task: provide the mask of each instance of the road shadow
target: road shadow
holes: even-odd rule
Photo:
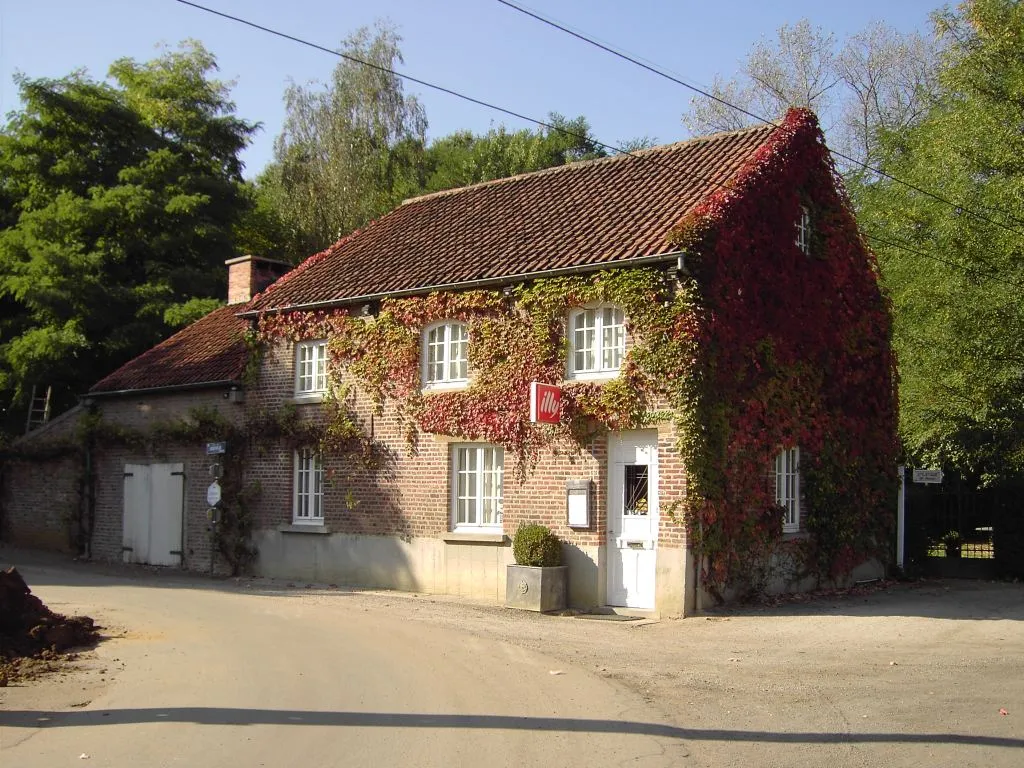
[[[948,744],[1016,748],[1024,748],[1024,739],[953,733],[909,733],[785,732],[687,728],[656,723],[635,721],[517,716],[288,710],[199,707],[174,707],[170,708],[121,709],[67,712],[20,710],[0,712],[0,726],[34,728],[107,726],[165,722],[220,726],[274,725],[405,728],[425,729],[444,728],[476,730],[521,730],[537,732],[559,732],[640,735],[698,741],[816,744],[850,744],[873,743],[909,744]]]

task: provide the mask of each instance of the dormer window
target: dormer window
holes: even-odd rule
[[[465,323],[450,321],[446,321],[427,327],[423,339],[423,381],[425,387],[441,387],[462,385],[468,382],[468,330]]]
[[[617,375],[625,354],[625,333],[623,312],[619,307],[605,306],[575,310],[569,315],[569,348],[568,373],[571,378],[602,378]]]
[[[810,254],[811,248],[811,219],[809,209],[805,206],[800,206],[800,214],[796,224],[796,238],[795,242],[798,248],[805,254]]]
[[[326,369],[327,341],[323,339],[299,342],[295,347],[295,396],[303,396],[321,395],[327,390]]]

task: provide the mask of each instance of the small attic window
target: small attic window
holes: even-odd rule
[[[811,250],[811,218],[809,209],[806,206],[800,205],[800,213],[796,225],[796,238],[795,242],[798,248],[805,254],[809,255]]]

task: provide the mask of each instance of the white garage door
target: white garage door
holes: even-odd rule
[[[184,479],[183,464],[126,464],[124,472],[124,507],[123,562],[175,566],[182,563],[182,535]]]

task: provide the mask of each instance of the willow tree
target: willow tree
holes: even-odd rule
[[[259,179],[260,188],[291,226],[292,248],[298,256],[310,254],[396,206],[417,187],[416,176],[425,141],[427,122],[424,109],[416,97],[405,93],[402,79],[389,71],[401,67],[400,37],[393,28],[381,22],[373,28],[362,28],[345,40],[341,48],[343,55],[327,84],[290,85],[285,93],[286,116],[283,128],[275,143],[275,160]]]

